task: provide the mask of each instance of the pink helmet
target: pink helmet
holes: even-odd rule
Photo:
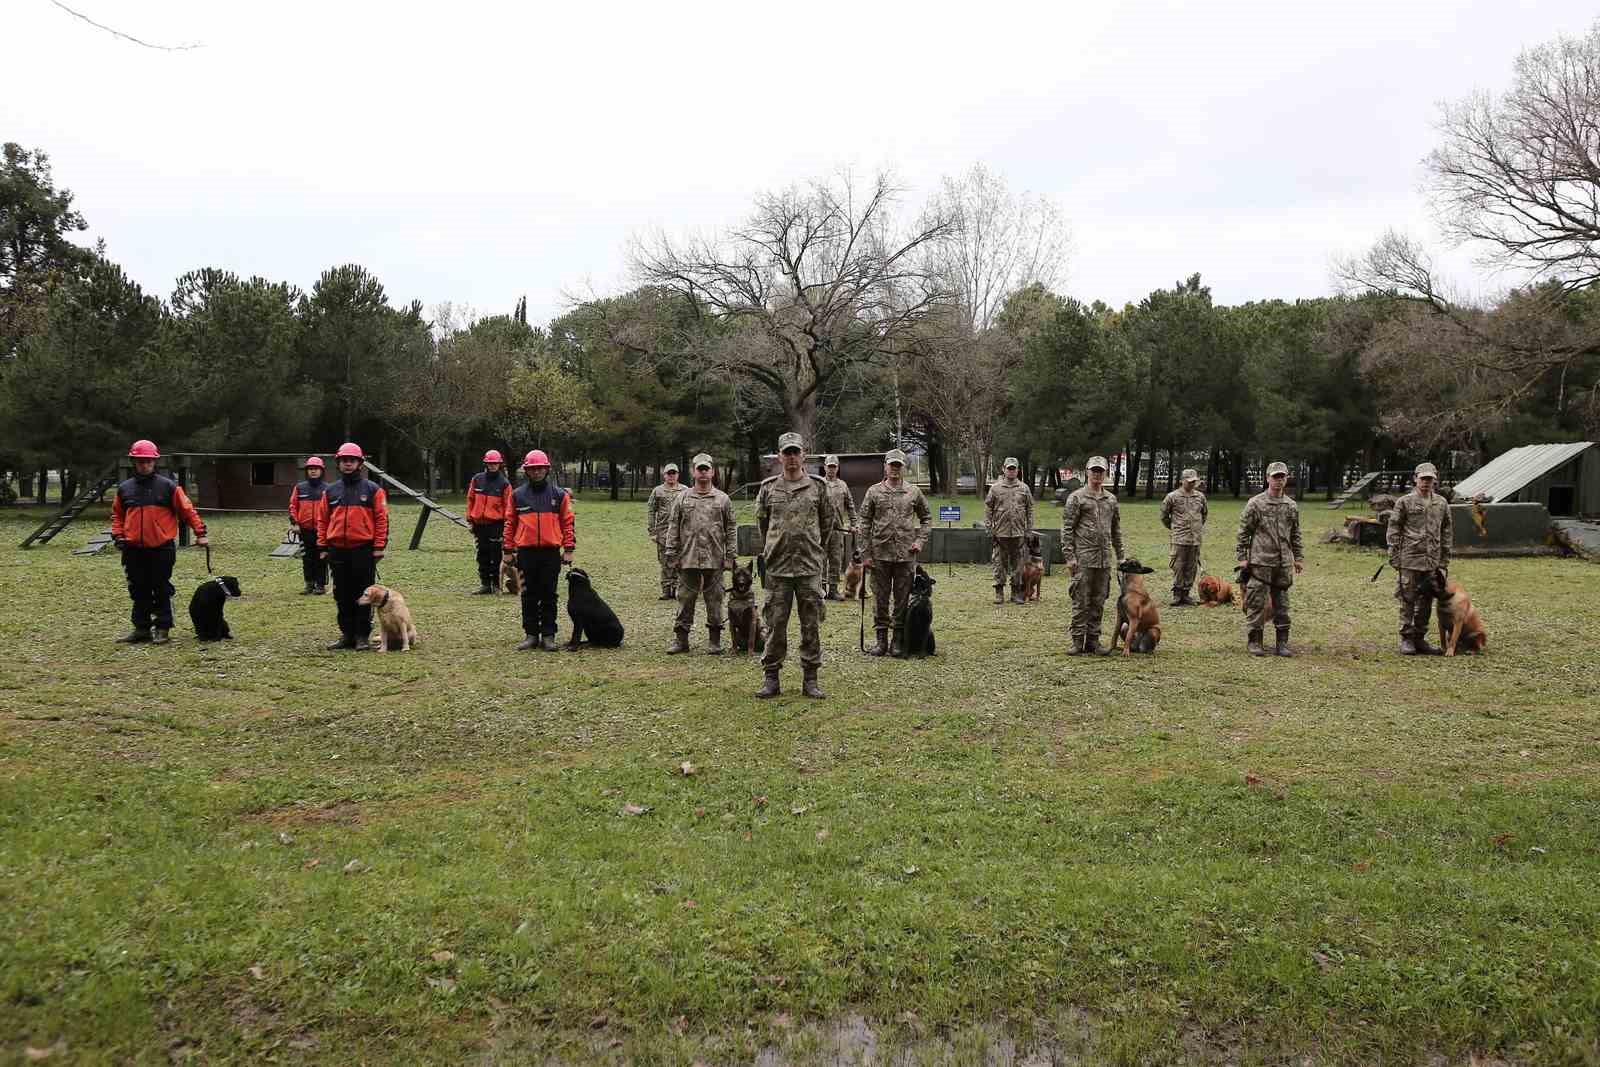
[[[551,465],[548,457],[544,451],[539,449],[534,449],[526,454],[523,464],[525,468],[529,467],[542,466],[547,467]]]
[[[128,455],[132,458],[160,458],[160,453],[154,442],[147,439],[136,440],[131,446]]]
[[[503,463],[504,461],[502,454],[498,450],[490,449],[483,456],[482,462],[487,463]]]
[[[350,458],[364,459],[365,455],[362,449],[358,444],[351,442],[346,442],[339,447],[336,453],[336,459]]]
[[[311,456],[306,459],[302,465],[303,469],[317,468],[324,469],[324,464],[320,457],[315,456]]]

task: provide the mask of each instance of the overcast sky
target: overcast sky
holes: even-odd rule
[[[764,3],[503,5],[477,2],[62,0],[90,17],[153,43],[203,45],[181,53],[143,49],[79,21],[47,0],[7,0],[2,24],[9,42],[0,138],[43,149],[110,255],[148,290],[166,296],[182,271],[211,265],[310,287],[325,267],[356,261],[379,276],[394,303],[456,301],[487,313],[508,312],[522,293],[536,322],[561,312],[564,291],[626,285],[625,245],[631,233],[658,225],[675,232],[739,222],[756,193],[850,166],[865,173],[889,166],[907,186],[906,209],[919,206],[943,177],[982,162],[1017,189],[1050,195],[1069,218],[1074,244],[1064,291],[1120,305],[1199,270],[1220,303],[1329,294],[1331,256],[1361,250],[1390,225],[1430,235],[1419,162],[1435,142],[1436,104],[1479,88],[1504,89],[1519,49],[1588,29],[1597,12],[1571,0],[1510,0],[1037,4]]]

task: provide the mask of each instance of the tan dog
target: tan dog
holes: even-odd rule
[[[381,653],[396,647],[399,651],[408,651],[418,640],[418,635],[411,615],[401,594],[381,585],[373,585],[368,587],[358,599],[357,604],[374,608],[378,625],[379,635],[376,649]]]
[[[1202,606],[1217,606],[1234,602],[1234,587],[1232,583],[1214,576],[1207,575],[1201,578],[1198,583],[1198,591],[1199,601]]]
[[[500,580],[507,594],[519,595],[521,590],[521,571],[515,566],[515,557],[508,555],[503,557],[500,569]]]
[[[1040,601],[1042,593],[1042,579],[1044,572],[1044,564],[1040,539],[1037,532],[1031,532],[1026,539],[1027,556],[1022,569],[1022,583],[1024,599],[1028,601]]]
[[[1459,646],[1464,652],[1482,653],[1487,643],[1487,636],[1481,617],[1465,590],[1455,581],[1446,579],[1442,572],[1435,571],[1428,581],[1436,600],[1441,643],[1444,656],[1454,656]]]
[[[1153,653],[1162,637],[1157,606],[1145,589],[1143,575],[1153,573],[1153,569],[1143,565],[1136,559],[1130,558],[1123,561],[1118,567],[1121,592],[1117,602],[1117,618],[1110,650],[1115,652],[1120,637],[1122,641],[1124,657],[1132,652]]]
[[[846,571],[844,579],[844,589],[843,596],[845,600],[855,599],[862,583],[864,571],[862,562],[857,554]]]

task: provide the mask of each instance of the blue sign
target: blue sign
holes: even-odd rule
[[[954,506],[941,505],[939,508],[939,521],[944,522],[960,522],[962,510],[960,505]]]

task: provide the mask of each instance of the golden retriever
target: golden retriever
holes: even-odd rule
[[[411,615],[402,596],[398,592],[381,585],[373,585],[368,587],[358,599],[357,604],[374,608],[378,632],[377,651],[386,652],[392,648],[401,651],[408,651],[418,640],[418,635]]]

